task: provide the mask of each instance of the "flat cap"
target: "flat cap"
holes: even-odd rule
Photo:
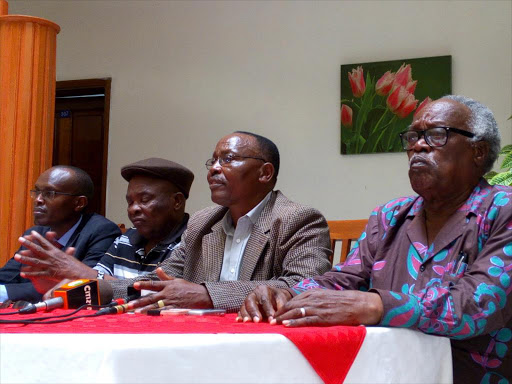
[[[193,172],[181,165],[172,161],[160,158],[148,158],[122,167],[121,174],[124,179],[128,181],[135,175],[145,175],[170,181],[172,183],[188,198],[190,189],[194,178]]]

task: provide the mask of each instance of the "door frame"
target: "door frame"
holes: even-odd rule
[[[105,216],[106,208],[107,171],[108,161],[109,118],[110,112],[111,78],[96,78],[92,79],[82,79],[76,80],[56,81],[56,96],[59,91],[75,91],[74,94],[78,95],[82,92],[87,95],[87,89],[103,88],[105,97],[104,98],[103,132],[103,154],[102,165],[103,169],[102,176],[102,188],[100,196],[100,201],[101,213]]]

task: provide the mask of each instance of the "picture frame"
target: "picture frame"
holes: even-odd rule
[[[451,56],[430,57],[350,64],[341,65],[341,78],[340,87],[341,103],[340,110],[341,122],[340,126],[341,154],[353,154],[395,152],[403,151],[398,134],[408,128],[414,116],[429,102],[451,93]]]

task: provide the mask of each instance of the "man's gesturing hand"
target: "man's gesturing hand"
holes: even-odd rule
[[[157,291],[156,293],[144,296],[128,303],[128,308],[133,309],[137,308],[137,312],[145,313],[150,309],[156,309],[162,307],[157,304],[160,300],[164,303],[162,308],[213,308],[213,304],[209,295],[205,287],[199,284],[192,283],[185,280],[168,276],[160,267],[155,271],[160,280],[140,281],[134,283],[134,288],[140,290],[146,290]]]
[[[271,323],[277,310],[279,310],[287,301],[291,299],[291,293],[286,290],[269,286],[260,285],[247,296],[237,316],[237,321],[249,321],[258,322],[263,319],[267,319]]]
[[[74,248],[68,248],[65,253],[54,245],[54,234],[49,232],[47,240],[39,233],[32,231],[31,235],[19,238],[20,243],[27,249],[15,254],[14,259],[25,265],[21,270],[21,276],[25,278],[29,278],[40,293],[44,293],[50,288],[60,281],[66,278],[94,278],[95,276],[91,269],[74,258]]]
[[[276,312],[274,322],[281,323],[286,326],[294,327],[299,326],[319,326],[342,325],[373,325],[379,323],[381,319],[383,311],[383,305],[379,294],[371,292],[363,292],[355,290],[345,290],[341,291],[321,289],[314,289],[303,293],[295,297],[289,301]]]

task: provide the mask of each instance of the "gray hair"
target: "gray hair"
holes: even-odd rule
[[[491,110],[487,107],[479,102],[467,97],[459,95],[448,95],[441,97],[444,99],[449,99],[464,105],[470,109],[471,115],[468,125],[472,128],[472,132],[476,135],[472,139],[472,141],[483,141],[487,142],[489,146],[489,151],[484,166],[484,172],[487,173],[492,169],[494,163],[497,159],[501,148],[501,138],[497,123]]]

